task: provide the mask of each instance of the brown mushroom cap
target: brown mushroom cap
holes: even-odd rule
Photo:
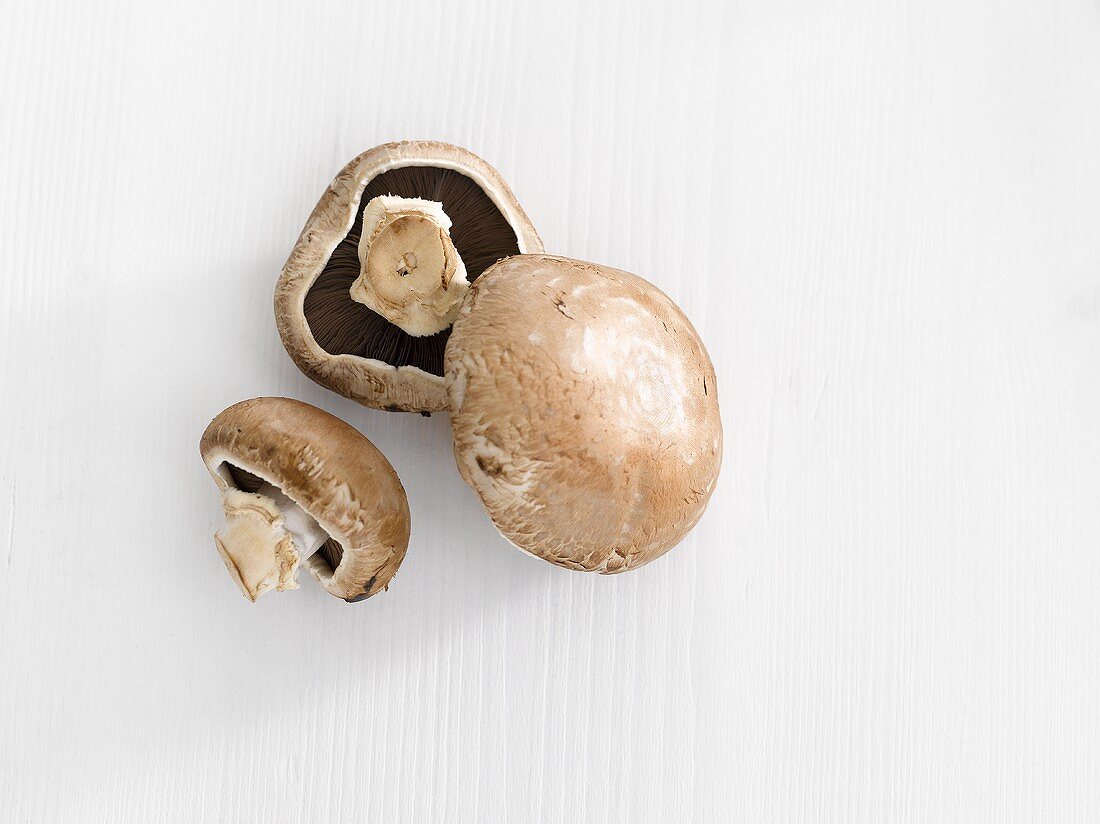
[[[330,537],[324,549],[305,562],[316,579],[332,594],[349,601],[361,600],[385,588],[404,558],[410,534],[410,517],[405,491],[391,465],[373,444],[354,428],[329,413],[302,402],[285,398],[265,397],[242,401],[221,412],[207,427],[199,444],[204,463],[224,494],[238,488],[251,493],[266,480],[312,517]]]
[[[476,490],[498,530],[515,545],[552,563],[579,570],[613,573],[633,569],[658,557],[680,541],[701,517],[714,487],[721,463],[722,437],[714,369],[696,331],[678,307],[653,285],[633,274],[562,257],[523,255],[500,261],[474,284],[453,327],[445,358],[456,462],[464,479]]]
[[[519,253],[543,251],[539,236],[501,175],[481,158],[460,147],[434,141],[412,141],[384,144],[359,155],[339,172],[312,212],[284,268],[275,293],[276,322],[286,350],[305,375],[333,391],[373,408],[428,412],[447,408],[442,361],[449,330],[415,338],[350,296],[350,289],[360,273],[359,248],[363,207],[380,194],[439,201],[452,223],[450,235],[471,281],[499,258]]]

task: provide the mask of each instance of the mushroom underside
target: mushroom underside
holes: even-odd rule
[[[337,246],[304,298],[304,315],[314,339],[330,355],[346,354],[379,360],[396,367],[412,366],[435,375],[443,376],[443,355],[450,333],[449,329],[422,338],[410,335],[367,307],[351,299],[349,292],[360,272],[359,246],[364,208],[372,198],[383,195],[438,201],[452,222],[450,237],[464,263],[471,282],[496,261],[519,253],[519,242],[515,231],[487,194],[474,180],[455,170],[429,166],[408,166],[387,171],[370,180],[361,194],[357,215],[349,232]]]
[[[232,485],[244,492],[255,493],[265,484],[264,480],[253,474],[230,463],[225,463],[225,467],[228,472],[228,479],[232,481]],[[328,571],[331,575],[338,567],[343,555],[343,547],[334,539],[330,537],[312,557],[319,555],[329,567]],[[307,559],[303,558],[303,562]]]

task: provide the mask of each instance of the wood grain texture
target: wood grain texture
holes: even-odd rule
[[[877,2],[473,3],[15,3],[0,9],[0,682],[0,822],[460,821],[1091,822],[1100,816],[1100,8],[1093,0]],[[726,465],[709,512],[683,546],[640,571],[610,579],[573,574],[513,551],[497,535],[454,469],[446,419],[371,412],[310,384],[283,353],[270,311],[277,274],[320,191],[348,158],[383,140],[424,137],[465,144],[503,171],[550,250],[640,273],[680,302],[707,342],[718,374],[726,436]],[[392,461],[409,494],[413,525],[409,554],[388,593],[350,607],[312,585],[250,606],[234,589],[212,545],[219,503],[196,450],[202,428],[224,405],[259,394],[286,394],[324,407],[364,431]]]

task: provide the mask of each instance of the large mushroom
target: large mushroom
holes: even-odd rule
[[[370,407],[393,410],[429,412],[446,408],[442,358],[449,331],[470,283],[497,260],[517,253],[542,252],[542,241],[505,181],[489,164],[466,149],[440,142],[408,141],[382,145],[361,154],[341,170],[313,210],[283,270],[275,294],[275,317],[285,348],[302,371],[318,383]]]
[[[652,284],[627,272],[561,257],[525,254],[496,263],[473,284],[453,328],[445,355],[455,455],[461,476],[476,491],[495,526],[513,544],[556,565],[609,574],[633,569],[658,557],[677,544],[700,519],[715,485],[722,456],[722,434],[714,369],[695,329],[678,307]]]
[[[204,462],[221,491],[226,524],[215,534],[215,544],[230,574],[251,602],[267,591],[297,589],[297,573],[303,562],[326,591],[349,602],[362,600],[386,588],[405,555],[410,533],[409,511],[405,492],[391,465],[367,438],[349,425],[326,412],[294,399],[268,397],[242,401],[222,411],[209,425],[201,438],[200,451]]]

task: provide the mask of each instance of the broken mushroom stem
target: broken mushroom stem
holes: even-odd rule
[[[226,518],[224,527],[215,534],[215,542],[219,551],[243,592],[253,602],[261,595],[271,590],[298,589],[297,577],[300,567],[324,545],[329,536],[309,514],[272,484],[264,482],[254,494],[231,487],[223,492],[222,500]]]
[[[373,198],[364,208],[362,230],[359,246],[360,274],[350,288],[351,298],[376,312],[412,336],[432,335],[449,327],[456,317],[469,286],[466,269],[450,237],[451,222],[440,202],[384,195]]]

